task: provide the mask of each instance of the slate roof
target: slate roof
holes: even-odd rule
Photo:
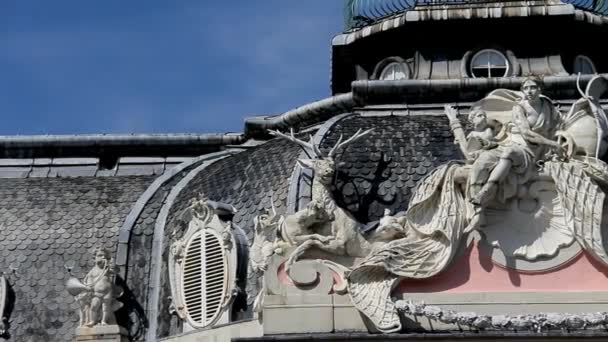
[[[351,136],[359,129],[375,129],[372,133],[350,145],[340,154],[336,187],[334,195],[339,205],[349,210],[361,222],[366,223],[381,218],[386,207],[393,213],[406,210],[413,190],[417,182],[432,169],[452,159],[461,159],[461,153],[454,143],[447,118],[443,115],[420,113],[406,115],[384,115],[362,116],[358,115],[348,116],[338,121],[327,131],[320,144],[322,150],[327,151],[336,143],[341,134],[346,138]]]
[[[115,251],[118,230],[135,201],[153,180],[155,176],[129,176],[121,177],[26,178],[0,179],[0,266],[0,270],[8,273],[8,280],[13,293],[9,321],[10,341],[70,341],[78,321],[78,305],[66,291],[65,284],[69,276],[66,267],[72,267],[72,273],[81,280],[94,264],[92,252],[98,244]]]
[[[238,210],[233,218],[233,222],[245,231],[250,245],[253,239],[253,218],[271,207],[270,195],[274,197],[274,204],[278,213],[285,213],[290,177],[301,149],[296,145],[284,139],[274,139],[267,142],[231,156],[217,161],[210,165],[196,176],[179,195],[170,211],[167,222],[171,223],[176,214],[185,208],[191,199],[201,193],[212,200],[233,205]],[[158,325],[158,333],[160,337],[170,336],[181,332],[181,325],[174,315],[169,315],[169,301],[167,297],[170,292],[168,276],[166,269],[167,253],[172,234],[179,226],[168,224],[165,230],[163,265],[161,276],[162,289],[161,289]],[[255,277],[248,280],[247,292],[255,290],[251,283],[256,281]]]

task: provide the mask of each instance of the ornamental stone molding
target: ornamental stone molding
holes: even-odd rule
[[[419,317],[423,317],[446,324],[456,325],[460,328],[465,327],[475,330],[501,330],[524,331],[534,331],[539,332],[550,330],[558,330],[567,331],[579,329],[597,328],[602,327],[604,328],[608,326],[608,312],[600,312],[579,314],[561,313],[515,314],[486,315],[473,312],[462,312],[451,310],[447,310],[437,306],[427,305],[423,302],[419,303],[413,301],[399,300],[395,302],[398,311],[404,314]]]
[[[243,244],[241,234],[237,232],[238,228],[228,220],[237,212],[232,206],[207,200],[202,197],[191,199],[191,204],[179,214],[179,220],[183,230],[176,230],[170,246],[168,260],[171,289],[172,312],[182,319],[187,326],[186,330],[211,326],[216,324],[229,322],[231,305],[238,292],[237,280],[237,272],[238,266],[237,259],[239,246]]]

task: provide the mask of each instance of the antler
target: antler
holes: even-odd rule
[[[295,137],[294,132],[292,127],[290,130],[290,135],[285,134],[277,130],[269,130],[269,134],[275,136],[284,138],[293,142],[297,144],[312,158],[308,151],[315,153],[313,154],[318,158],[322,158],[324,157],[318,147],[314,144],[312,135],[309,136],[310,140],[309,143]]]
[[[337,142],[334,146],[330,151],[328,155],[329,158],[333,158],[336,154],[339,149],[345,147],[351,143],[367,135],[373,131],[373,128],[362,132],[361,133],[362,129],[360,129],[352,136],[343,142],[342,141],[343,137],[341,134]]]
[[[274,193],[275,192],[271,191],[270,196],[271,207],[273,216],[276,216],[277,214],[277,213],[274,201]]]
[[[580,84],[580,80],[581,74],[580,71],[577,75],[576,83],[577,89],[582,97],[586,99],[588,99],[588,95],[582,89],[581,85]]]

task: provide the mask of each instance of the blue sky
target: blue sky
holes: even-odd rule
[[[342,29],[342,0],[198,0],[112,0],[94,1],[72,0],[6,0],[0,2],[0,109],[3,118],[0,130],[1,135],[24,134],[226,132],[240,132],[243,128],[243,119],[248,116],[277,114],[312,101],[329,96],[330,39]]]

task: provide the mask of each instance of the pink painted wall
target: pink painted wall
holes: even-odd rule
[[[550,292],[579,291],[608,291],[608,267],[595,260],[586,253],[582,253],[560,267],[543,273],[526,273],[504,268],[493,263],[490,256],[480,251],[477,245],[472,245],[460,259],[455,261],[450,268],[437,276],[429,279],[419,280],[404,279],[398,287],[395,292],[425,293],[438,292],[456,293],[477,292],[545,291]]]

